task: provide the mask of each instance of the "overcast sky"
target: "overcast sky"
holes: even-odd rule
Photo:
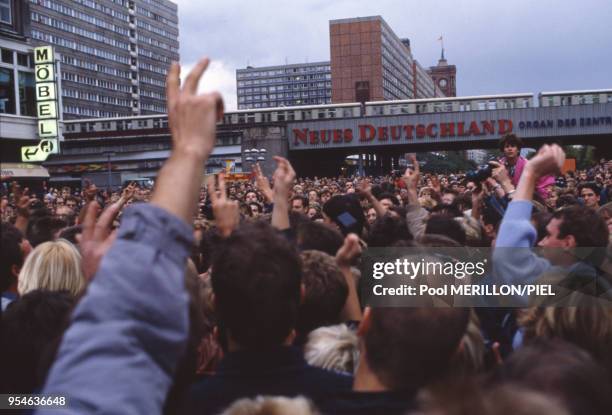
[[[329,19],[381,15],[400,38],[410,38],[413,55],[424,67],[435,65],[440,55],[440,35],[444,37],[445,54],[449,63],[457,65],[457,93],[464,96],[469,95],[604,88],[612,88],[612,0],[510,0],[406,0],[402,1],[380,0],[252,0],[174,0],[179,6],[180,55],[184,75],[200,56],[208,55],[214,62],[201,90],[216,89],[223,94],[227,109],[236,109],[235,69],[247,67],[329,60]]]

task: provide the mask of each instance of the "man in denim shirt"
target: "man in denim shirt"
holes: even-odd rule
[[[204,164],[214,147],[216,122],[223,112],[222,98],[218,93],[197,94],[198,82],[210,61],[203,58],[186,78],[183,87],[179,87],[179,66],[175,62],[170,68],[167,84],[169,119],[174,149],[159,174],[151,204],[139,204],[126,210],[117,236],[110,234],[107,225],[112,222],[112,212],[105,211],[95,225],[91,213],[85,225],[81,245],[84,269],[96,271],[85,295],[75,310],[70,327],[65,334],[56,359],[50,371],[43,393],[65,395],[68,399],[68,408],[60,412],[53,410],[49,412],[84,414],[91,413],[152,414],[161,412],[179,358],[184,349],[188,334],[187,295],[184,284],[185,267],[192,245],[192,229],[190,224],[196,209]],[[93,213],[98,208],[93,202],[89,208]]]

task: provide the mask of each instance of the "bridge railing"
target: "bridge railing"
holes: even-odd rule
[[[536,101],[533,93],[506,94],[444,98],[416,99],[412,100],[367,102],[363,105],[359,103],[352,103],[242,110],[226,112],[220,125],[243,125],[263,123],[281,123],[286,122],[378,116],[383,116],[491,110],[569,105],[579,105],[605,103],[612,103],[612,89],[600,90],[548,92],[539,93]],[[153,130],[166,129],[168,125],[167,114],[152,115],[118,118],[70,120],[64,122],[66,136],[97,132],[114,132],[136,130]]]

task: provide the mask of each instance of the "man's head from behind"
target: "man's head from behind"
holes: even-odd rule
[[[384,308],[367,308],[359,328],[361,338],[362,364],[366,363],[367,367],[387,390],[415,389],[443,376],[448,371],[452,359],[458,350],[463,336],[467,328],[469,317],[469,309],[449,308]]]
[[[303,268],[303,281],[305,289],[304,301],[300,307],[298,325],[299,332],[304,335],[319,327],[339,323],[340,314],[348,296],[348,285],[334,258],[326,253],[314,250],[301,252]]]
[[[27,241],[23,237],[23,233],[13,226],[7,223],[2,223],[1,228],[0,273],[0,292],[4,292],[12,286],[16,286],[18,275],[27,254],[31,251],[31,247]]]
[[[32,393],[42,386],[39,377],[41,370],[48,362],[41,361],[54,345],[53,342],[59,338],[68,324],[69,315],[75,302],[74,296],[66,292],[35,290],[25,295],[11,304],[3,316],[2,325],[2,336],[0,336],[0,365],[2,373],[0,389],[7,392],[22,393]]]
[[[236,231],[216,250],[211,275],[216,310],[221,327],[229,338],[241,348],[248,349],[263,349],[281,345],[292,333],[296,325],[301,293],[301,262],[298,254],[288,242],[270,226],[264,223],[255,223],[242,226]]]

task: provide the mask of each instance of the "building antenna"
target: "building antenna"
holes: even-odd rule
[[[286,55],[285,60],[285,65],[288,65],[288,58]]]

